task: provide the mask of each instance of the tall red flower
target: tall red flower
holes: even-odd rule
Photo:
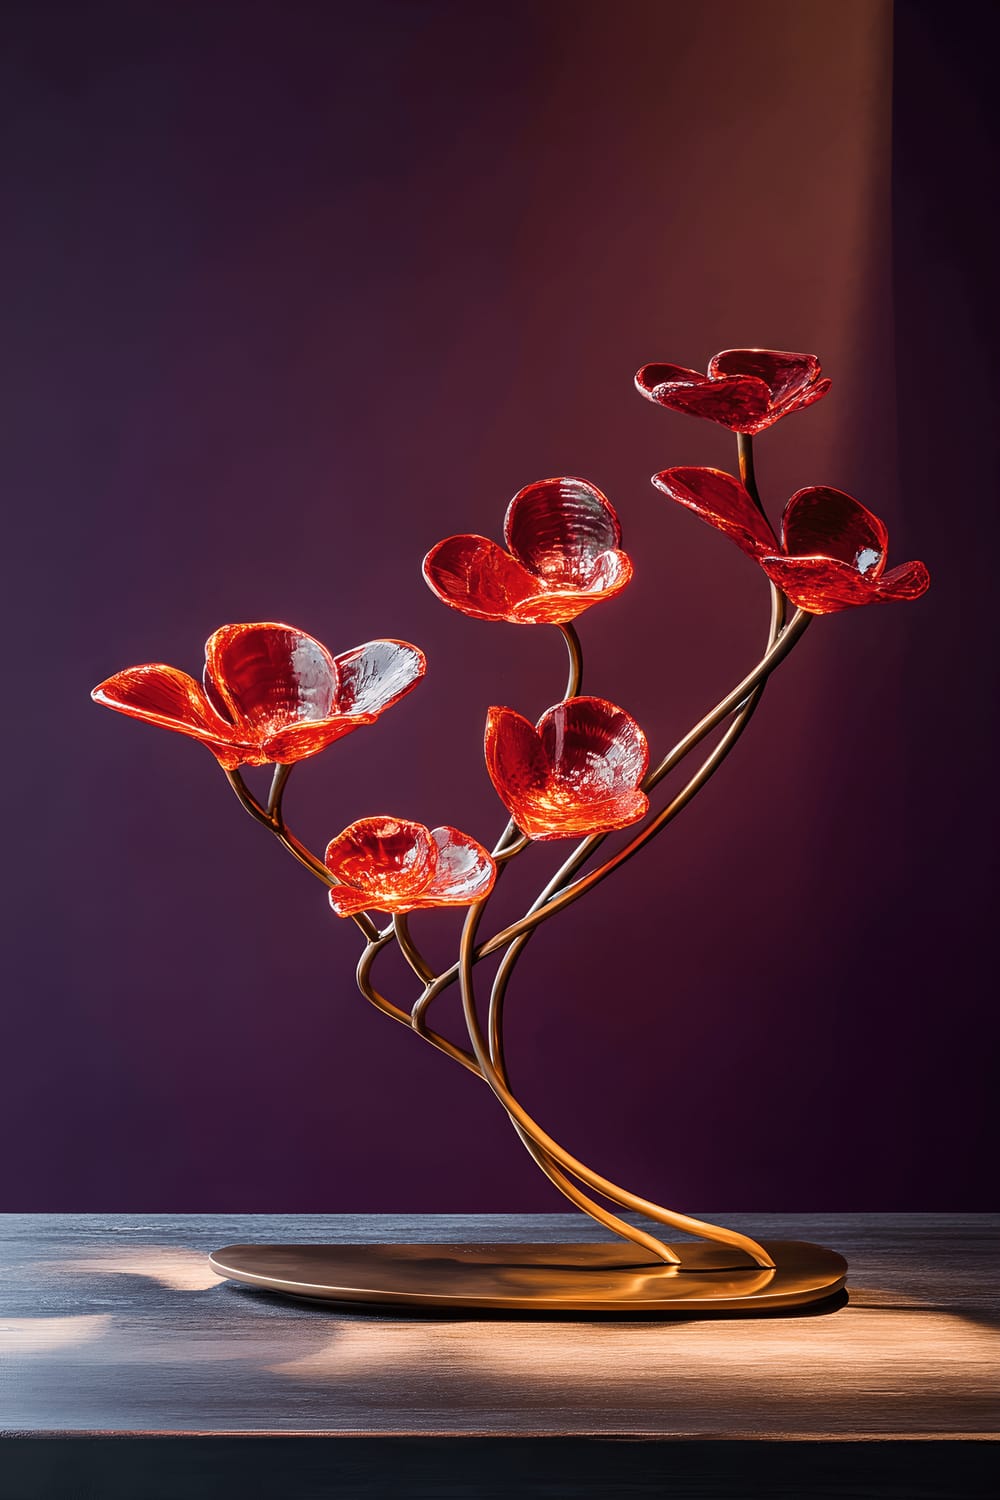
[[[160,663],[133,667],[115,674],[92,691],[93,700],[121,712],[204,742],[225,769],[275,762],[289,764],[313,755],[360,726],[370,724],[421,680],[427,665],[422,651],[406,642],[377,639],[334,658],[317,640],[290,625],[268,622],[222,626],[206,642],[203,684],[177,669]]]
[[[497,869],[490,854],[471,837],[447,825],[430,830],[421,824],[390,817],[369,817],[353,823],[326,846],[325,863],[337,882],[329,891],[330,904],[340,916],[349,916],[370,908],[395,913],[430,907],[468,905],[490,894]]]
[[[923,562],[909,562],[885,573],[888,538],[884,523],[849,494],[827,487],[809,487],[796,492],[785,506],[780,542],[742,484],[731,475],[711,468],[677,467],[653,475],[653,485],[727,535],[758,562],[768,576],[796,606],[812,614],[829,614],[853,606],[918,598],[929,587],[929,574]]]
[[[649,801],[640,788],[650,759],[646,739],[640,727],[623,709],[597,697],[576,697],[547,710],[535,726],[511,708],[493,707],[488,712],[485,740],[486,765],[495,789],[520,830],[537,841],[605,832],[630,825],[645,815]]]
[[[643,396],[667,408],[712,420],[738,433],[753,435],[760,433],[786,415],[809,406],[826,394],[832,384],[828,378],[820,378],[821,365],[815,355],[756,349],[736,349],[717,353],[709,362],[707,375],[673,364],[647,364],[636,373],[635,384]]]
[[[425,557],[422,571],[429,586],[441,601],[471,617],[522,624],[569,622],[595,602],[618,595],[632,576],[632,562],[620,548],[621,530],[616,512],[601,491],[582,479],[562,477],[536,482],[515,495],[506,512],[504,530],[507,552],[492,540],[476,535],[455,535],[436,545]]]

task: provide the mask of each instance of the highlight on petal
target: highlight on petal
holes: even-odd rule
[[[398,701],[420,681],[426,672],[426,657],[420,649],[407,642],[390,639],[377,639],[333,658],[337,681],[333,705],[338,714],[359,716],[359,722],[369,722]]]
[[[164,664],[147,664],[123,670],[102,682],[91,693],[93,701],[128,715],[205,742],[227,770],[235,769],[244,758],[232,725],[221,718],[207,698],[200,684],[186,673]]]
[[[537,593],[538,583],[533,575],[496,543],[487,538],[474,535],[459,535],[444,540],[430,550],[423,562],[423,575],[431,590],[446,604],[469,616],[486,620],[534,623],[532,619],[521,619],[516,610]]]
[[[594,697],[577,697],[554,706],[543,715],[538,725],[540,739],[554,776],[560,784],[581,796],[615,795],[624,790],[634,790],[645,776],[649,759],[648,745],[642,729],[627,712],[606,700]]]
[[[421,824],[391,817],[371,817],[354,822],[327,846],[325,862],[338,882],[329,891],[330,904],[343,917],[369,908],[400,913],[419,908],[470,904],[490,893],[496,874],[495,862],[481,845],[457,829],[445,826],[431,830]]]
[[[424,907],[452,905],[466,905],[484,898],[492,889],[496,876],[496,865],[491,855],[476,840],[456,829],[445,825],[431,830],[431,837],[439,849],[436,869],[430,881],[421,894],[420,906]]]
[[[548,709],[535,728],[510,709],[491,709],[487,723],[486,748],[487,767],[495,788],[520,829],[534,839],[543,840],[602,832],[627,826],[643,816],[649,803],[640,785],[648,766],[648,747],[642,731],[628,713],[603,699],[580,697]]]
[[[760,511],[743,485],[734,477],[717,469],[702,467],[675,467],[653,475],[651,483],[670,498],[692,510],[704,520],[727,535],[752,557],[776,550],[777,540],[767,520]]]
[[[825,487],[808,487],[795,493],[785,507],[782,524],[783,549],[792,557],[819,557],[835,559],[847,564],[873,581],[883,573],[888,543],[886,527],[882,521],[851,496],[841,491]]]
[[[237,725],[253,732],[261,739],[299,721],[328,719],[333,705],[337,679],[333,659],[323,645],[297,628],[281,623],[265,622],[222,626],[206,642],[205,690],[217,694]]]
[[[615,511],[601,491],[585,480],[572,477],[560,477],[536,482],[524,488],[514,496],[505,515],[504,538],[514,558],[547,583],[571,588],[592,577],[601,557],[616,552],[621,542],[621,528]]]

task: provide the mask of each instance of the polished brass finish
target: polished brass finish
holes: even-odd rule
[[[767,1244],[776,1265],[763,1269],[721,1246],[689,1241],[675,1246],[677,1264],[667,1264],[623,1243],[562,1244],[493,1244],[231,1245],[210,1256],[211,1267],[224,1277],[268,1291],[330,1303],[374,1305],[456,1312],[519,1311],[641,1314],[757,1312],[802,1306],[831,1296],[844,1286],[847,1266],[837,1253],[805,1242],[780,1241]]]

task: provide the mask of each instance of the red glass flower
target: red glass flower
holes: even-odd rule
[[[533,839],[544,840],[593,834],[628,826],[644,816],[649,801],[639,787],[648,767],[648,746],[642,730],[626,711],[598,697],[576,697],[550,708],[534,726],[512,708],[494,707],[489,710],[485,738],[486,762],[494,786],[518,827]]]
[[[411,644],[392,640],[375,640],[334,658],[316,639],[282,622],[224,625],[207,640],[203,686],[183,671],[161,664],[137,666],[115,674],[92,691],[95,702],[202,741],[228,771],[242,764],[293,763],[315,754],[360,726],[371,724],[415,685],[427,669],[424,654]]]
[[[820,378],[821,367],[817,357],[808,354],[752,349],[725,350],[710,359],[707,375],[673,364],[648,364],[636,373],[635,384],[643,396],[667,408],[712,420],[736,432],[755,436],[786,415],[815,403],[825,395],[832,384],[828,378]]]
[[[419,823],[388,817],[370,817],[353,823],[326,846],[325,863],[338,882],[329,891],[330,904],[340,916],[349,916],[370,908],[397,914],[420,908],[467,905],[488,895],[495,881],[496,867],[490,854],[472,838],[449,826],[429,829]]]
[[[525,624],[569,622],[595,602],[618,595],[632,577],[632,561],[620,550],[621,532],[617,514],[601,491],[582,479],[562,477],[536,482],[515,495],[506,513],[503,533],[509,552],[491,540],[477,535],[456,535],[441,542],[426,555],[422,573],[433,592],[447,605],[476,618]]]
[[[809,487],[795,493],[784,508],[781,543],[743,485],[729,474],[711,468],[681,467],[666,470],[652,477],[655,486],[731,538],[757,562],[794,605],[813,614],[829,614],[853,606],[918,598],[929,587],[929,574],[923,562],[910,562],[884,572],[888,540],[884,523],[850,495],[827,487]]]

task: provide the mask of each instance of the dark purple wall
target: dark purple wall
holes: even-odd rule
[[[292,822],[316,848],[356,817],[385,811],[494,838],[505,820],[481,765],[481,724],[490,702],[537,714],[561,694],[565,664],[556,632],[468,622],[437,604],[418,576],[426,548],[456,530],[499,534],[505,502],[525,482],[565,471],[593,478],[618,505],[638,576],[625,596],[583,618],[588,688],[625,705],[664,748],[755,661],[767,626],[764,582],[737,550],[655,495],[647,476],[670,463],[734,464],[734,441],[720,429],[652,409],[631,391],[632,371],[649,358],[702,364],[715,349],[745,343],[816,350],[836,383],[828,399],[758,442],[758,475],[774,509],[806,482],[845,487],[888,519],[895,561],[925,557],[935,582],[924,602],[820,620],[774,683],[739,753],[664,839],[536,937],[510,992],[510,1057],[516,1085],[545,1126],[596,1166],[679,1208],[975,1209],[986,1205],[984,860],[993,751],[984,734],[977,619],[996,523],[969,398],[990,421],[983,323],[987,270],[971,215],[989,165],[982,11],[897,6],[894,143],[892,9],[874,0],[758,0],[757,4],[402,3],[113,3],[9,5],[0,94],[6,137],[4,486],[10,582],[8,861],[15,952],[7,971],[1,1205],[7,1209],[270,1210],[558,1209],[485,1089],[363,1003],[352,987],[359,934],[330,914],[323,892],[242,814],[210,757],[195,745],[93,708],[88,689],[119,666],[160,659],[197,672],[204,637],[227,620],[291,619],[339,651],[379,634],[413,639],[429,652],[428,680],[389,717],[296,771],[286,804]],[[496,902],[499,921],[524,908],[560,851],[549,845],[513,867]],[[457,923],[438,913],[413,924],[443,962]],[[382,987],[411,1000],[413,982],[390,956]],[[441,1025],[457,1025],[455,996],[441,1001]]]

